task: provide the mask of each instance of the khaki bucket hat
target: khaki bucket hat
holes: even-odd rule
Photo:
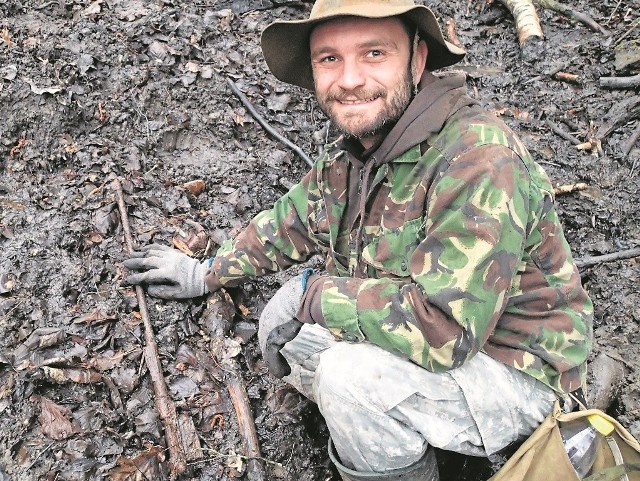
[[[351,16],[370,18],[382,18],[401,15],[417,26],[421,36],[427,43],[429,50],[426,68],[431,71],[457,63],[464,57],[465,51],[445,40],[433,12],[425,6],[415,4],[413,0],[316,0],[308,19],[289,21],[277,21],[266,27],[262,34],[261,41],[263,53],[268,66],[275,77],[284,82],[312,90],[314,89],[309,48],[309,37],[312,30],[317,24],[336,17]]]

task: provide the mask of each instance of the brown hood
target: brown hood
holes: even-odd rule
[[[468,105],[477,104],[477,102],[466,95],[465,74],[454,74],[438,77],[425,70],[419,85],[419,91],[403,115],[371,156],[375,161],[375,165],[381,165],[399,156],[414,146],[423,142],[433,134],[439,132],[448,118],[461,108]]]
[[[359,197],[357,207],[357,215],[354,220],[358,220],[355,251],[360,257],[362,248],[364,222],[367,202],[371,193],[371,174],[380,166],[391,161],[411,148],[427,140],[431,135],[440,131],[449,117],[463,106],[478,103],[466,95],[465,75],[452,75],[444,77],[437,77],[425,70],[419,85],[420,90],[405,112],[380,145],[368,158],[361,174],[363,195]],[[365,273],[359,272],[354,272],[355,277],[362,277]]]

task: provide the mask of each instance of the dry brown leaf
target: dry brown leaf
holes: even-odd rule
[[[51,439],[62,440],[67,438],[76,432],[76,430],[70,420],[71,412],[68,408],[59,405],[44,397],[40,397],[41,408],[41,412],[38,418],[41,425],[42,432]]]
[[[25,138],[20,138],[17,144],[10,149],[9,156],[10,159],[13,159],[16,153],[17,153],[30,141]]]
[[[9,49],[11,49],[13,45],[13,41],[11,40],[11,36],[9,31],[7,27],[4,27],[2,31],[0,33],[0,37],[5,43]]]
[[[175,247],[182,252],[190,256],[194,256],[194,254],[189,247],[186,242],[178,238],[173,238],[172,242],[174,246]]]
[[[246,120],[244,116],[243,115],[236,112],[234,112],[232,116],[232,119],[234,123],[240,126],[243,126],[246,122]]]
[[[85,249],[92,247],[90,246],[98,245],[102,243],[103,239],[102,235],[98,232],[96,231],[92,231],[85,235],[85,236],[83,240],[83,245]]]
[[[197,179],[183,184],[184,189],[185,188],[195,196],[198,196],[205,190],[206,186],[205,182],[201,179]]]
[[[0,400],[11,396],[13,392],[13,388],[15,384],[14,375],[13,373],[9,373],[7,377],[8,378],[4,378],[2,384],[0,384]]]
[[[121,363],[122,360],[125,355],[125,351],[120,351],[110,356],[100,355],[88,361],[87,364],[88,366],[96,369],[101,372],[109,370]]]
[[[117,317],[113,315],[109,315],[105,313],[105,312],[98,308],[91,312],[78,317],[73,320],[73,324],[80,324],[84,323],[91,324],[96,324],[117,319]]]
[[[160,471],[157,463],[164,460],[163,448],[157,446],[153,446],[147,451],[133,458],[120,457],[117,461],[117,466],[109,472],[109,479],[112,481],[143,481],[155,479],[159,479]]]
[[[251,312],[251,309],[248,307],[242,304],[241,303],[238,307],[241,313],[244,317],[248,317]]]

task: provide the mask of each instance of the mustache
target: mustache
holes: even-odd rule
[[[371,90],[359,89],[348,91],[341,89],[338,91],[329,92],[325,97],[325,101],[363,101],[380,97],[385,98],[387,94],[386,90],[382,89]]]

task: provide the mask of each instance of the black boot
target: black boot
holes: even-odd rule
[[[384,472],[363,472],[355,471],[344,466],[339,460],[331,439],[329,441],[329,456],[331,460],[336,466],[341,476],[344,481],[439,481],[439,477],[435,453],[433,447],[428,447],[421,459],[407,467],[389,470]]]

